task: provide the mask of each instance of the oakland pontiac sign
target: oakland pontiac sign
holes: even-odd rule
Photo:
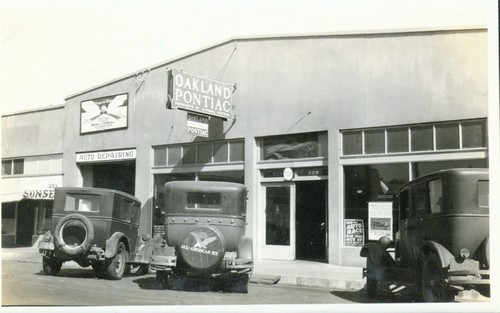
[[[170,100],[172,109],[176,108],[227,119],[231,117],[232,105],[232,93],[233,85],[228,83],[224,83],[204,77],[194,75],[180,70],[173,67],[171,71],[172,75],[169,84]]]

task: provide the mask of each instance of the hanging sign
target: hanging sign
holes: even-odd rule
[[[188,73],[172,67],[169,88],[169,95],[170,107],[173,109],[177,108],[197,113],[200,113],[226,119],[230,118],[232,114],[232,95],[233,85]]]
[[[378,240],[380,237],[385,236],[389,237],[392,241],[393,238],[392,233],[393,232],[392,227],[393,222],[392,217],[393,202],[368,202],[369,219],[368,223],[369,229],[369,240]]]
[[[362,247],[364,244],[364,224],[362,219],[344,219],[344,246],[349,247]]]
[[[209,136],[209,130],[208,126],[209,121],[209,117],[196,114],[188,113],[187,116],[187,133],[196,136],[208,138]]]

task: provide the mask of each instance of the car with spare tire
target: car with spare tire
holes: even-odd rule
[[[146,249],[152,238],[146,234],[139,236],[138,232],[140,220],[141,202],[133,196],[117,190],[83,187],[59,187],[55,188],[51,230],[46,233],[39,242],[38,248],[42,256],[43,271],[49,275],[58,275],[64,262],[73,261],[84,267],[91,266],[98,276],[119,281],[128,270],[139,274],[147,272],[150,254]]]
[[[399,192],[397,202],[399,213],[398,229],[394,241],[384,235],[377,241],[367,243],[362,247],[360,255],[366,258],[366,266],[363,270],[363,275],[366,279],[366,292],[373,297],[385,292],[399,292],[403,290],[412,290],[408,293],[418,300],[429,302],[474,301],[488,301],[490,296],[489,211],[489,178],[488,169],[478,169],[464,168],[438,171],[415,179],[402,186]]]
[[[237,183],[206,181],[175,181],[166,183],[163,190],[164,198],[164,206],[162,214],[164,233],[156,245],[151,257],[150,269],[156,272],[157,283],[163,288],[171,287],[186,279],[193,278],[211,281],[225,291],[244,293],[248,292],[248,284],[253,268],[253,240],[245,235],[246,223],[246,210],[247,190],[245,186]]]

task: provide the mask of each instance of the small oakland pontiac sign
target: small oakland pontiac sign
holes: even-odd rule
[[[208,138],[209,136],[209,126],[208,128],[209,117],[207,116],[200,115],[191,113],[187,113],[187,133],[196,136]]]
[[[218,117],[225,119],[231,118],[232,112],[232,96],[233,84],[225,83],[188,73],[176,68],[171,69],[172,77],[170,82],[169,95],[172,110],[176,108],[198,113]]]

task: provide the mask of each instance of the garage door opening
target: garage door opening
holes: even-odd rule
[[[84,187],[90,187],[112,189],[125,192],[131,195],[135,195],[135,179],[136,169],[135,162],[117,162],[115,163],[98,164],[82,166],[83,184]]]

